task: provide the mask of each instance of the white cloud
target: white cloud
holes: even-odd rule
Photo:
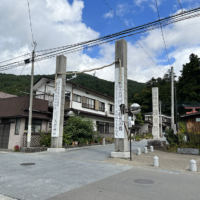
[[[30,1],[34,37],[38,44],[37,50],[77,43],[99,37],[99,33],[92,29],[82,22],[82,16],[84,6],[83,1],[74,1],[72,5],[64,0],[50,0],[46,1]],[[19,1],[16,7],[11,5],[12,0],[1,0],[0,5],[0,48],[1,60],[5,60],[31,51],[31,39],[27,6],[26,1]],[[164,45],[160,29],[158,29],[140,37],[139,41],[147,51],[156,61],[160,63],[159,68],[137,44],[137,51],[132,43],[128,42],[128,78],[141,82],[145,82],[152,78],[162,77],[169,67],[167,64],[165,66],[162,62],[165,58]],[[199,18],[195,18],[165,27],[164,29],[166,41],[170,52],[169,56],[175,60],[173,64],[176,74],[180,76],[180,72],[182,65],[189,61],[189,56],[192,52],[200,56],[200,43],[199,38],[200,32],[200,28]],[[67,71],[78,71],[103,66],[112,63],[115,59],[115,44],[106,44],[101,46],[98,54],[93,58],[85,53],[79,52],[67,55]],[[51,74],[55,72],[55,58],[51,59],[45,60],[35,65],[35,74]],[[114,66],[97,71],[96,75],[100,78],[114,81]],[[18,74],[22,71],[23,67],[19,67],[12,70],[5,71],[3,72]],[[30,74],[30,65],[25,67],[23,74]]]
[[[117,7],[116,11],[117,15],[122,16],[123,16],[128,13],[129,13],[130,6],[126,3],[124,4],[118,4]]]
[[[104,14],[103,17],[106,18],[112,18],[113,16],[113,12],[111,11],[109,12]]]

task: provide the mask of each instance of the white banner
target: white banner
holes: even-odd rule
[[[115,138],[124,138],[124,115],[121,115],[120,109],[120,105],[123,104],[124,104],[124,67],[121,67],[121,83],[119,83],[120,68],[115,68],[115,126]]]
[[[53,111],[52,130],[51,137],[59,137],[59,130],[60,118],[61,102],[62,83],[62,78],[58,78],[56,82],[56,89],[54,93]]]

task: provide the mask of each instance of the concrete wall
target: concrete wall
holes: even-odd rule
[[[143,127],[142,125],[141,128],[140,132],[142,133],[144,133],[148,132],[148,126],[149,124],[148,123],[144,123]]]

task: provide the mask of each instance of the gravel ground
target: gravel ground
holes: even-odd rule
[[[132,154],[132,161],[128,160],[130,159],[125,159],[111,158],[107,159],[106,162],[113,163],[123,164],[126,165],[135,166],[148,167],[153,168],[153,157],[156,156],[159,158],[159,162],[160,166],[159,169],[163,169],[176,171],[183,172],[190,172],[190,160],[193,159],[197,161],[197,168],[199,175],[200,173],[200,156],[198,155],[189,155],[173,153],[164,152],[155,150],[154,152],[150,152],[147,154],[142,153],[141,157],[135,154]]]

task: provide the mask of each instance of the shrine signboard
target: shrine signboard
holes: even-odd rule
[[[115,134],[115,138],[124,138],[124,115],[121,114],[120,107],[121,104],[124,104],[124,67],[121,67],[121,79],[121,83],[119,83],[120,69],[120,68],[115,68],[115,128],[114,130]]]
[[[153,109],[153,132],[152,130],[153,137],[154,139],[158,139],[160,138],[159,133],[159,104],[158,93],[158,89],[157,87],[153,87],[152,90],[152,101],[153,107],[152,105]]]

